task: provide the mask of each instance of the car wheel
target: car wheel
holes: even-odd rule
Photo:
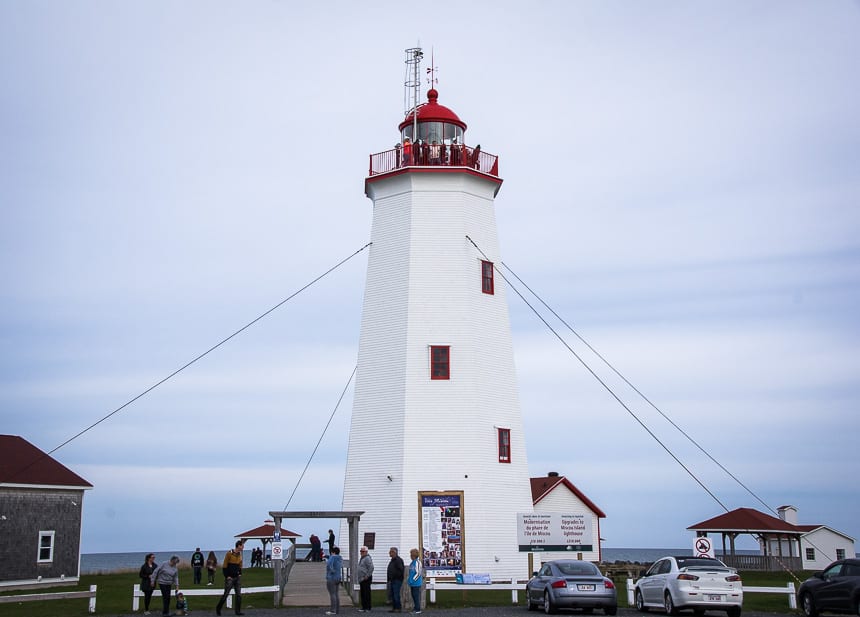
[[[807,592],[802,595],[801,600],[801,608],[803,612],[806,617],[817,617],[818,612],[811,594]]]
[[[667,591],[664,597],[664,605],[666,614],[669,615],[674,616],[678,614],[678,610],[674,604],[670,593]]]
[[[593,612],[593,608],[583,608],[582,610],[582,614],[592,614]]]
[[[641,591],[637,589],[635,595],[635,606],[638,611],[643,612],[648,612],[648,608],[644,604],[644,600]]]
[[[699,609],[694,609],[693,614],[697,617],[701,617],[705,615],[705,609],[697,608]]]
[[[612,607],[608,607],[604,608],[604,613],[609,616],[613,616],[617,614],[617,606],[610,606]]]
[[[544,591],[544,606],[543,606],[545,614],[554,614],[556,611],[556,609],[552,602],[549,591]]]
[[[731,607],[727,609],[727,617],[740,617],[741,613],[741,607],[737,606],[733,607]]]

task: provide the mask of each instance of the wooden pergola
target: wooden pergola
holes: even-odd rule
[[[349,596],[355,601],[356,597],[355,587],[353,579],[357,571],[359,547],[358,536],[358,523],[364,511],[270,511],[269,515],[273,518],[275,530],[282,530],[281,524],[283,519],[309,519],[320,518],[324,519],[339,518],[346,518],[348,523],[349,547],[349,568],[347,580]],[[274,568],[274,584],[278,589],[275,594],[275,606],[280,606],[283,592],[282,569],[277,563]]]

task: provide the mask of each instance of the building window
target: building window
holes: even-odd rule
[[[814,561],[815,559],[815,552],[814,548],[806,548],[805,551],[806,556],[806,560],[810,561]]]
[[[486,261],[481,261],[482,281],[482,292],[487,294],[494,295],[494,267],[492,262]]]
[[[450,346],[431,346],[430,349],[431,380],[446,380],[450,379]]]
[[[39,534],[38,554],[37,563],[53,562],[54,541],[55,531],[40,531]]]
[[[500,463],[511,463],[510,433],[510,429],[504,428],[497,428],[498,434],[498,455]]]
[[[836,551],[836,560],[842,560],[846,558],[846,553],[844,548],[837,548]]]

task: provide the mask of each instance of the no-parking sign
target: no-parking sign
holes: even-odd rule
[[[705,557],[714,558],[714,547],[710,538],[706,537],[697,537],[694,541],[693,551],[696,557]]]

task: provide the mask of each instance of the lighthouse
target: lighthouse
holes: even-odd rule
[[[342,509],[361,512],[358,541],[369,546],[378,570],[387,563],[389,547],[397,547],[405,558],[411,548],[419,548],[427,576],[453,577],[460,573],[487,573],[494,579],[528,576],[527,555],[517,550],[517,514],[533,511],[504,280],[497,273],[500,260],[494,200],[501,187],[498,157],[482,149],[466,132],[467,126],[452,109],[441,104],[439,92],[431,86],[424,101],[415,103],[398,125],[397,147],[372,155],[364,189],[372,204],[372,225]]]

